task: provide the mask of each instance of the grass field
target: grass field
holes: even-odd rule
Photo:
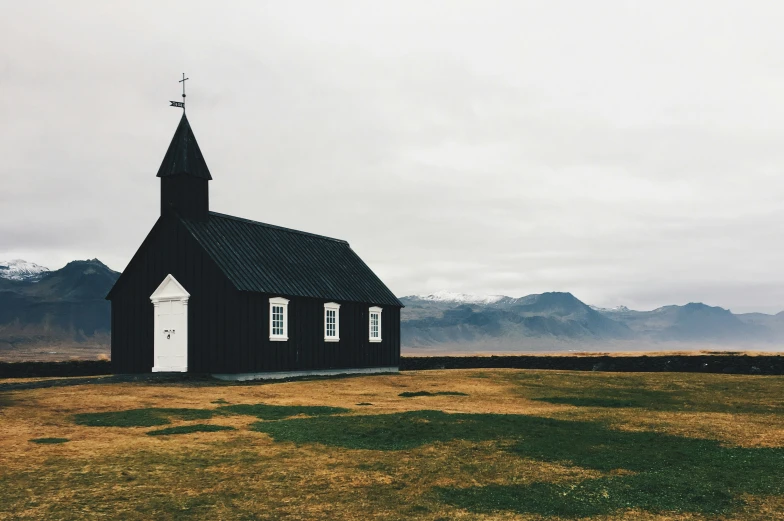
[[[672,373],[622,374],[516,370],[451,370],[259,384],[211,382],[94,384],[0,392],[0,519],[203,519],[208,520],[345,519],[488,519],[761,520],[784,519],[784,377]]]

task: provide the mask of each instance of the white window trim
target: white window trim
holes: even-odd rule
[[[269,307],[269,339],[272,341],[288,341],[288,306],[289,300],[279,297],[273,297],[269,299],[270,306]],[[273,335],[273,306],[283,306],[283,335]]]
[[[382,338],[382,322],[381,315],[383,310],[380,307],[374,306],[369,308],[368,325],[369,341],[373,343],[380,343]],[[379,337],[372,337],[372,321],[371,321],[373,312],[378,314],[378,331]]]
[[[339,342],[340,338],[340,330],[339,326],[340,322],[339,312],[340,304],[330,302],[324,304],[324,340],[327,342]],[[327,310],[335,310],[335,337],[327,337]]]

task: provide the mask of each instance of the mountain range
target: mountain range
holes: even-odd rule
[[[51,271],[35,264],[19,260],[0,263],[0,357],[7,358],[10,352],[38,346],[94,346],[108,352],[110,325],[110,306],[105,296],[119,275],[98,260],[72,261],[59,270]]]
[[[407,296],[400,299],[406,307],[401,318],[401,337],[404,348],[467,351],[615,350],[701,349],[705,347],[775,349],[784,344],[784,312],[774,315],[758,313],[734,314],[728,310],[699,303],[666,306],[650,311],[635,311],[623,306],[610,309],[589,306],[568,292],[551,292],[515,298],[500,295],[484,296],[440,292],[431,295]]]
[[[774,315],[759,313],[734,314],[728,310],[699,303],[666,306],[650,311],[635,311],[623,306],[607,309],[588,305],[568,292],[553,292],[517,297],[499,295],[481,296],[443,292],[400,297],[405,307],[401,313],[401,341],[404,352],[464,352],[624,350],[661,350],[718,348],[774,350],[784,346],[784,312]],[[45,353],[60,356],[69,349],[93,354],[109,352],[110,332],[110,303],[103,298],[120,275],[96,259],[71,262],[61,269],[52,271],[39,265],[21,260],[0,262],[0,359],[19,359],[32,352],[37,358],[44,348],[57,348]]]

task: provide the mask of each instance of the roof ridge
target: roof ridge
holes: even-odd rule
[[[270,224],[230,215],[212,211],[208,211],[210,215],[222,218],[230,219],[255,225],[262,226],[286,232],[294,233],[321,239],[342,243],[348,245],[348,241],[316,234],[279,226]]]

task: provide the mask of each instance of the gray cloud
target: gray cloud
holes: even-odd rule
[[[97,257],[122,270],[158,216],[158,183],[154,176],[180,115],[166,103],[179,97],[178,74],[188,72],[188,114],[213,175],[211,205],[218,211],[347,239],[398,295],[447,290],[515,295],[564,289],[593,304],[652,308],[663,304],[701,301],[738,310],[780,311],[784,294],[780,223],[784,217],[784,52],[784,35],[777,26],[784,9],[777,2],[659,2],[649,6],[626,2],[293,2],[231,4],[142,2],[122,6],[91,2],[9,3],[0,22],[0,257],[22,257],[56,268],[73,258]]]

